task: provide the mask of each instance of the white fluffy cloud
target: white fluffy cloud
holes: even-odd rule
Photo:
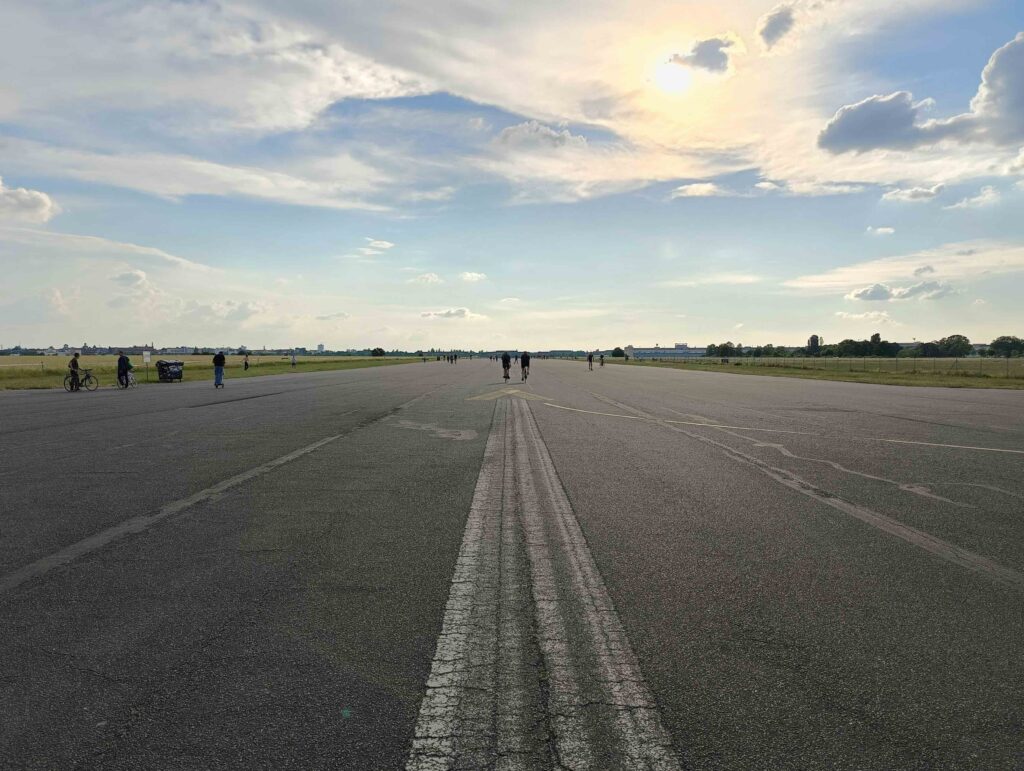
[[[368,243],[368,248],[379,250],[387,250],[393,248],[396,244],[385,240],[375,239],[368,237],[365,239]]]
[[[793,6],[784,4],[777,6],[758,20],[757,32],[766,48],[770,49],[787,35],[792,29],[795,23],[795,14]]]
[[[862,262],[786,281],[784,286],[805,291],[823,293],[851,292],[876,284],[891,284],[926,275],[933,276],[936,281],[966,280],[999,275],[1024,272],[1024,245],[991,241],[948,244],[942,247],[909,254]]]
[[[885,236],[894,235],[896,231],[894,227],[880,226],[882,227],[868,226],[866,231],[869,235],[878,236]]]
[[[458,276],[463,282],[474,283],[484,281],[487,279],[487,274],[480,272],[475,272],[467,271],[462,273]]]
[[[946,186],[940,183],[930,187],[895,188],[887,192],[882,196],[882,200],[896,202],[918,202],[932,200],[941,194]]]
[[[672,192],[670,197],[674,199],[678,198],[699,197],[713,197],[726,196],[730,194],[727,190],[714,183],[692,183],[677,187]]]
[[[59,208],[47,193],[21,188],[6,187],[0,177],[0,221],[32,223],[38,224],[47,222],[59,212]]]
[[[568,128],[554,129],[535,120],[531,120],[522,123],[507,127],[500,132],[497,138],[499,144],[515,147],[542,148],[583,147],[587,144],[586,138],[580,135],[573,135]]]
[[[878,283],[854,291],[846,295],[847,299],[867,301],[886,301],[915,299],[929,300],[938,298],[954,293],[950,285],[937,281],[923,281],[903,287],[890,286],[886,284]]]
[[[819,134],[818,145],[831,153],[862,152],[879,149],[908,149],[935,144],[944,140],[983,141],[998,145],[1017,145],[1024,140],[1024,33],[1020,33],[1011,41],[994,52],[982,73],[981,83],[968,112],[946,119],[922,120],[922,113],[934,103],[930,100],[914,103],[912,93],[900,91],[885,96],[875,95],[856,103],[842,107]]]
[[[967,197],[956,203],[943,208],[952,210],[959,209],[974,209],[983,208],[994,205],[1001,200],[1001,196],[998,190],[992,186],[986,186],[981,189],[977,195]]]

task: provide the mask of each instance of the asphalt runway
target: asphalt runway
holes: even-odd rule
[[[227,381],[223,391],[204,383],[163,384],[126,392],[0,392],[0,767],[13,769],[262,768],[340,769],[535,768],[653,769],[856,768],[1024,768],[1024,392],[907,388],[619,366],[536,360],[528,383],[501,383],[498,364],[476,360]]]

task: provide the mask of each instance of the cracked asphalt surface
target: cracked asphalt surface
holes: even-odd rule
[[[97,393],[17,392],[0,394],[0,579],[139,516],[213,488],[203,499],[136,532],[105,542],[0,594],[0,768],[402,768],[407,759],[493,417],[501,385],[497,365],[484,361],[430,363],[230,381],[224,390],[190,383]],[[529,385],[510,384],[535,397],[526,402],[684,768],[1016,768],[1024,766],[1024,589],[1013,577],[1024,575],[1024,392],[890,387],[611,366],[588,372],[585,363],[534,360]],[[224,490],[217,484],[330,437],[330,442]]]

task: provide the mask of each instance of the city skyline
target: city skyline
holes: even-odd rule
[[[67,340],[248,340],[277,349],[305,339],[333,350],[512,347],[534,349],[736,341],[749,345],[801,345],[812,332],[834,341],[880,333],[890,341],[929,340],[956,333],[982,343],[1024,329],[1020,297],[1024,264],[1024,90],[1024,8],[1009,0],[912,0],[894,8],[880,0],[675,2],[479,4],[433,8],[402,2],[380,7],[301,0],[285,8],[259,0],[233,4],[117,1],[68,8],[47,2],[0,9],[0,58],[7,76],[0,92],[0,342],[38,348]]]

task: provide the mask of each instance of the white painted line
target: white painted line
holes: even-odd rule
[[[487,753],[493,743],[492,701],[494,697],[493,668],[485,665],[494,657],[497,638],[498,574],[499,563],[498,546],[504,475],[504,418],[506,401],[497,404],[453,577],[440,633],[406,768],[410,771],[429,771],[452,768],[459,757],[463,767],[488,767]]]
[[[229,478],[189,496],[167,504],[151,514],[141,515],[131,518],[31,563],[13,572],[0,577],[0,594],[13,589],[34,578],[39,577],[84,555],[100,549],[125,536],[142,532],[159,522],[182,512],[200,503],[212,499],[241,484],[312,452],[348,434],[346,432],[330,436]],[[404,409],[434,393],[437,389],[400,404],[389,415]],[[351,414],[360,410],[352,410],[341,415]]]
[[[545,406],[567,411],[624,419],[660,423],[735,430],[814,436],[824,438],[829,438],[821,433],[800,431],[737,426],[721,424],[658,418],[653,416],[633,415],[595,411],[569,407],[544,401]],[[842,437],[847,439],[926,446],[942,448],[1024,455],[1024,450],[926,442],[851,435]]]
[[[651,421],[704,443],[718,447],[733,459],[758,470],[786,487],[927,551],[952,564],[984,575],[1003,584],[1024,588],[1024,574],[966,549],[960,547],[874,511],[838,498],[816,487],[790,471],[770,465],[762,460],[709,437],[688,431],[671,424],[678,421],[663,421],[636,408],[605,397],[600,397],[621,409],[630,410]]]
[[[612,711],[617,739],[615,767],[626,769],[680,769],[671,747],[671,739],[662,725],[653,696],[647,686],[630,643],[602,579],[527,402],[515,400],[517,440],[521,438],[519,462],[521,468],[532,461],[542,496],[522,500],[528,548],[544,542],[539,538],[545,527],[539,502],[547,502],[557,530],[556,552],[565,559],[572,585],[560,587],[549,580],[558,571],[543,548],[531,557],[538,608],[538,622],[548,673],[573,671],[566,647],[569,642],[556,616],[567,611],[559,606],[575,605],[585,620],[587,636],[571,641],[573,647],[585,647],[593,656],[596,671],[588,673],[595,677],[604,696],[601,704]],[[567,716],[563,725],[555,724],[560,763],[571,768],[594,768],[589,747],[581,746],[580,737],[586,735],[576,723],[591,707],[581,700],[575,684],[553,677],[549,684],[557,701],[553,711]],[[541,612],[542,602],[548,602],[548,613]]]
[[[13,589],[33,578],[39,577],[84,555],[97,550],[126,535],[142,532],[158,522],[178,514],[193,506],[220,495],[232,488],[314,451],[340,438],[344,433],[325,438],[254,468],[231,477],[194,494],[165,505],[154,513],[131,518],[71,545],[55,553],[42,558],[0,578],[0,594]]]
[[[498,400],[464,535],[407,766],[408,771],[447,769],[637,769],[674,771],[679,768],[632,649],[597,570],[525,399]]]

